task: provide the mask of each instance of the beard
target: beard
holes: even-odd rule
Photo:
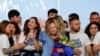
[[[79,32],[79,30],[74,30],[75,32]]]
[[[72,28],[73,31],[75,32],[79,32],[80,30],[80,28],[76,29]]]

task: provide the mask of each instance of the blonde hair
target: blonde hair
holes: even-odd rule
[[[57,26],[57,31],[58,29],[59,33],[63,33],[65,29],[65,25],[62,17],[61,16],[57,16],[53,18],[49,18],[46,22],[46,27],[45,28],[47,32],[49,30],[47,29],[50,24],[53,23]]]

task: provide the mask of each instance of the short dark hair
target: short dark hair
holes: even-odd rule
[[[7,24],[10,22],[8,20],[4,20],[0,23],[5,24],[6,23]]]
[[[95,11],[91,12],[90,16],[94,15],[98,15],[99,17],[99,13]]]
[[[48,15],[51,13],[58,13],[58,10],[53,8],[48,10]]]
[[[11,9],[8,13],[8,17],[10,21],[11,19],[11,17],[16,16],[20,16],[20,12],[19,11],[15,9]]]
[[[76,13],[71,13],[69,16],[69,23],[74,20],[79,20],[79,15]]]

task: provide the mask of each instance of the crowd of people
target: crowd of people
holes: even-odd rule
[[[29,19],[25,20],[24,25],[22,24],[23,20],[21,17],[20,13],[19,11],[15,9],[11,9],[8,13],[8,16],[9,20],[2,20],[0,23],[0,56],[100,56],[100,16],[98,12],[91,12],[90,17],[90,21],[85,30],[82,30],[81,28],[81,24],[79,15],[76,13],[71,13],[68,17],[68,19],[69,21],[62,19],[64,18],[57,13],[59,13],[57,9],[53,8],[48,10],[48,17],[45,23],[45,26],[43,27],[41,27],[42,23],[40,23],[38,18],[36,17],[30,17]]]

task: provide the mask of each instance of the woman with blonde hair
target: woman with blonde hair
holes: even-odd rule
[[[64,31],[65,29],[65,25],[62,18],[59,16],[57,16],[57,17],[49,19],[46,21],[46,32],[49,38],[50,37],[54,42],[54,44],[51,55],[54,56],[59,56],[63,55],[68,56],[73,56],[73,46],[72,45],[74,44],[71,40],[69,44],[68,42],[69,42],[67,37]]]
[[[57,16],[53,18],[50,18],[46,21],[54,20],[59,30],[59,32],[63,33],[64,32],[66,27],[64,23],[63,18],[61,16]]]

